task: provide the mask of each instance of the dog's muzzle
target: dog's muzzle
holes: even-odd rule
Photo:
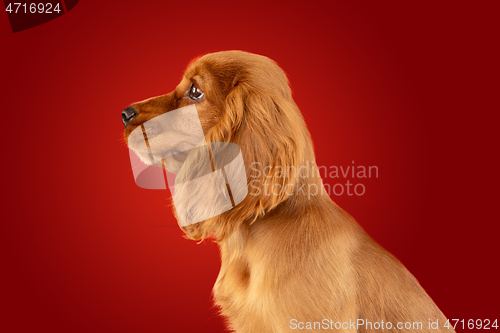
[[[167,184],[173,196],[173,200],[180,226],[197,223],[216,216],[233,208],[241,202],[248,194],[248,187],[245,167],[240,148],[237,144],[222,142],[206,142],[195,105],[192,105],[167,112],[144,123],[133,130],[128,137],[129,150],[134,178],[137,185],[142,188],[149,189],[166,189]],[[122,112],[122,119],[129,116],[134,111],[127,111],[127,116],[123,115],[128,108]]]

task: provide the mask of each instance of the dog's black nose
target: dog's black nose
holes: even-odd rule
[[[128,107],[122,111],[122,119],[124,126],[127,126],[130,121],[134,118],[137,117],[138,113],[133,107]]]

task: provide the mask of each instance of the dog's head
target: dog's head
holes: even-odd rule
[[[287,199],[301,180],[299,173],[304,167],[308,168],[315,163],[310,136],[302,116],[293,99],[286,75],[275,62],[264,56],[238,51],[229,51],[209,54],[197,59],[190,64],[182,80],[175,90],[167,94],[132,104],[122,112],[122,119],[125,126],[125,141],[146,162],[148,152],[135,145],[132,131],[149,120],[174,110],[195,104],[206,142],[232,142],[240,147],[246,168],[249,193],[245,199],[234,208],[220,215],[202,222],[182,228],[189,237],[195,239],[213,237],[220,240],[230,235],[239,223],[251,223]],[[163,133],[150,139],[150,145],[169,139],[170,133]],[[176,173],[181,165],[172,160],[165,167],[170,171]],[[182,146],[173,149],[183,151]]]

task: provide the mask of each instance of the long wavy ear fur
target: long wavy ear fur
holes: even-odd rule
[[[306,169],[315,167],[313,148],[311,139],[301,113],[292,98],[286,75],[273,61],[264,57],[256,56],[260,58],[248,65],[243,73],[238,73],[237,83],[227,95],[224,105],[225,110],[221,121],[208,132],[206,141],[215,142],[232,142],[237,144],[241,149],[246,168],[249,193],[245,199],[234,208],[220,215],[202,222],[182,228],[188,238],[199,240],[211,237],[218,241],[226,239],[243,223],[252,223],[286,200],[304,178],[300,177],[300,172],[310,172]]]

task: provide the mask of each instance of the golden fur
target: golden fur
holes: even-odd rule
[[[196,103],[207,142],[234,142],[241,148],[246,167],[250,193],[241,203],[231,210],[203,222],[183,227],[186,237],[196,240],[212,238],[219,244],[222,262],[220,272],[214,287],[214,297],[232,330],[239,333],[290,332],[302,331],[331,332],[404,331],[399,329],[344,328],[292,329],[291,319],[304,323],[320,322],[324,319],[342,323],[362,319],[373,322],[422,322],[422,327],[405,331],[426,332],[448,331],[443,326],[447,319],[404,266],[368,236],[352,217],[335,204],[326,193],[318,175],[311,138],[302,116],[292,97],[287,78],[275,62],[263,56],[237,51],[208,54],[194,61],[187,70],[181,83],[173,92],[132,105],[140,114],[125,128],[126,139],[134,128],[157,115],[191,104]],[[191,100],[188,93],[192,83],[206,94],[200,102]],[[439,330],[429,328],[429,321],[439,320]],[[307,195],[315,190],[317,195]]]

